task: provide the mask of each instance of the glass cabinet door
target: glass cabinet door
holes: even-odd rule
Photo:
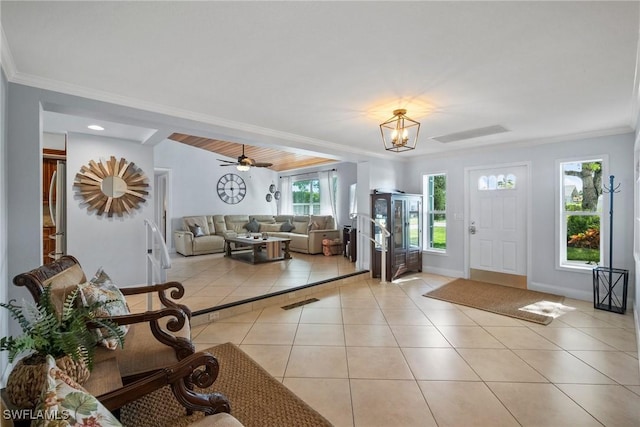
[[[392,202],[393,214],[393,247],[396,249],[405,249],[405,236],[404,234],[405,230],[404,226],[405,218],[405,200],[395,200]]]
[[[418,200],[409,200],[408,217],[408,234],[409,247],[413,249],[420,247],[420,222],[421,202]]]
[[[374,203],[374,219],[380,223],[384,227],[388,230],[388,204],[387,199],[383,198],[377,198]],[[380,228],[377,224],[374,224],[374,234],[376,242],[378,242],[378,246],[382,242],[383,234]]]

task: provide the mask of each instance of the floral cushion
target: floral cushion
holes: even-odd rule
[[[42,415],[33,420],[31,427],[56,427],[79,426],[99,426],[103,427],[116,426],[122,427],[121,423],[93,396],[58,368],[53,357],[48,354],[47,359],[47,375],[40,402],[37,408],[37,413]]]
[[[90,305],[96,302],[101,302],[112,301],[111,303],[102,305],[95,313],[97,317],[109,317],[130,314],[124,295],[112,281],[105,271],[101,267],[90,281],[78,285],[80,292],[83,304]],[[115,338],[109,338],[100,340],[100,344],[111,350],[115,350],[118,346],[118,340]],[[120,325],[119,327],[123,334],[126,334],[129,328],[129,325]],[[103,335],[99,329],[95,331],[101,339]]]

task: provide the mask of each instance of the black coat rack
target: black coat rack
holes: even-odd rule
[[[614,223],[613,208],[614,194],[619,193],[620,184],[614,186],[614,175],[609,176],[609,187],[603,186],[603,193],[608,193],[610,198],[609,207],[609,261],[608,266],[602,266],[596,267],[593,271],[594,303],[594,308],[624,314],[626,310],[628,279],[628,270],[613,268],[613,229]]]

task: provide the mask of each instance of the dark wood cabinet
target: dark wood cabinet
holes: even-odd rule
[[[402,193],[373,193],[371,197],[371,216],[389,231],[391,235],[387,238],[386,269],[386,280],[390,281],[408,271],[422,271],[422,229],[423,213],[422,196],[418,195]],[[372,258],[371,265],[373,277],[381,277],[382,251],[379,245],[372,244]],[[382,238],[382,231],[378,225],[372,224],[372,234],[379,243]]]

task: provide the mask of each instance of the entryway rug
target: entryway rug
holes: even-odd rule
[[[563,296],[476,281],[464,279],[457,279],[423,295],[424,296],[512,317],[545,325],[549,323],[563,311],[562,307],[570,308],[562,305]]]
[[[218,360],[220,367],[219,376],[212,386],[204,391],[223,393],[230,401],[232,415],[246,427],[330,427],[331,423],[272,376],[244,352],[232,343],[226,343],[204,350],[214,355]],[[184,409],[175,399],[168,385],[130,404],[121,409],[121,421],[124,426],[131,427],[187,426],[191,422],[204,416],[200,413],[186,417]]]

